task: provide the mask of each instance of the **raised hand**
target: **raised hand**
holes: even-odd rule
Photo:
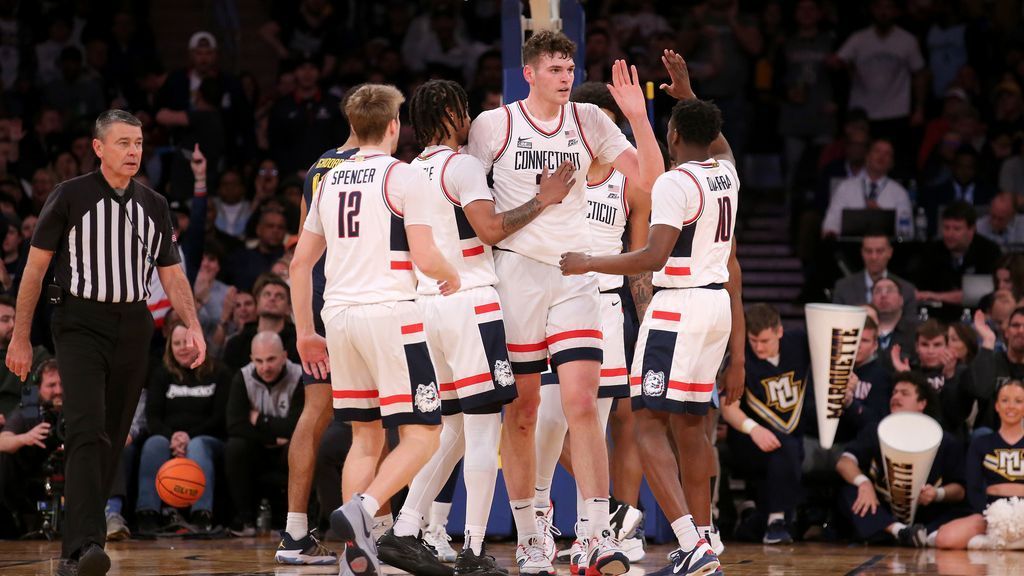
[[[687,66],[685,60],[675,51],[666,49],[661,58],[664,65],[669,74],[671,80],[670,84],[661,84],[659,88],[677,100],[687,100],[696,98],[692,88]]]
[[[608,85],[609,91],[625,117],[631,119],[646,117],[646,101],[642,85],[640,83],[636,66],[630,66],[623,60],[616,60],[612,67],[612,83]]]
[[[206,182],[207,162],[205,157],[202,153],[197,142],[194,147],[190,164],[194,176],[195,182]]]
[[[909,362],[902,357],[901,350],[901,346],[898,344],[894,344],[889,352],[894,370],[898,372],[905,371],[910,371],[911,368]]]

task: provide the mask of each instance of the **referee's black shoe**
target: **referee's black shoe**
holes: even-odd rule
[[[480,556],[476,555],[471,548],[467,547],[462,549],[458,555],[455,565],[455,576],[508,576],[508,571],[498,566],[492,556],[487,555],[485,550],[482,546]]]
[[[95,544],[88,544],[81,552],[78,559],[78,576],[105,576],[111,567],[111,562],[109,557],[106,553],[103,548]]]
[[[378,557],[383,562],[417,576],[453,576],[453,569],[440,562],[435,555],[434,551],[417,536],[395,536],[393,529],[385,533],[377,542]]]

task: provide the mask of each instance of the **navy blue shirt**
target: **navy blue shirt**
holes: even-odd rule
[[[1008,444],[997,431],[977,438],[971,442],[967,457],[967,497],[972,509],[980,514],[986,507],[988,500],[986,492],[988,487],[997,484],[1011,484],[1024,485],[1024,438],[1013,445]]]
[[[806,333],[798,331],[786,331],[779,344],[779,362],[777,366],[768,361],[757,358],[748,344],[746,348],[746,389],[740,406],[759,423],[783,434],[796,433],[800,423],[809,378],[810,360]]]
[[[349,158],[359,151],[357,147],[345,150],[341,148],[332,148],[323,153],[320,157],[309,169],[306,174],[303,189],[303,196],[307,210],[312,205],[313,197],[318,191],[321,179],[328,171],[335,167],[343,160]],[[315,316],[319,318],[319,313],[323,306],[323,296],[326,283],[325,270],[326,252],[313,268],[312,277]]]

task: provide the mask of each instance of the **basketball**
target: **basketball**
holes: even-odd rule
[[[203,493],[206,481],[203,471],[195,461],[187,458],[174,458],[162,465],[158,471],[156,478],[156,486],[159,497],[165,503],[176,508],[181,508],[190,506],[197,502]]]

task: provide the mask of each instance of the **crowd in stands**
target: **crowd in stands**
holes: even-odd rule
[[[780,351],[803,375],[803,418],[770,428],[804,464],[790,476],[834,488],[823,497],[817,489],[780,502],[752,495],[762,516],[808,510],[803,528],[862,505],[859,492],[838,488],[865,469],[872,457],[871,423],[899,408],[930,412],[951,436],[948,481],[974,491],[963,455],[972,438],[998,429],[997,388],[1024,373],[1024,204],[1024,39],[1019,2],[962,0],[844,2],[839,0],[593,0],[586,3],[585,59],[576,70],[588,80],[609,81],[612,61],[625,57],[655,86],[668,79],[659,57],[667,47],[685,56],[698,94],[714,100],[723,111],[725,133],[739,161],[746,199],[775,188],[786,195],[793,247],[804,263],[804,299],[870,307],[838,446],[826,455],[817,447],[804,336],[783,330],[770,311],[758,306],[749,329],[748,373],[757,360],[778,367]],[[414,1],[273,0],[268,21],[255,30],[238,30],[238,2],[218,2],[207,31],[182,31],[176,50],[187,51],[188,66],[168,71],[153,38],[152,2],[0,1],[0,289],[0,353],[9,343],[19,282],[37,215],[56,185],[97,168],[89,130],[97,114],[110,107],[126,108],[143,122],[146,155],[137,179],[167,196],[210,353],[207,363],[193,371],[180,362],[183,330],[156,282],[150,307],[161,330],[152,350],[152,377],[126,450],[124,473],[107,507],[116,534],[126,521],[142,533],[179,528],[187,521],[162,505],[152,486],[156,471],[169,457],[188,455],[206,471],[209,491],[191,510],[187,525],[204,531],[219,523],[250,534],[263,497],[282,515],[287,445],[303,402],[288,281],[289,255],[297,239],[304,173],[323,151],[344,143],[348,132],[339,104],[348,90],[363,82],[392,83],[408,95],[427,78],[454,78],[467,88],[472,116],[502,104],[501,1]],[[49,328],[50,305],[41,302],[33,329],[35,375],[27,386],[0,367],[0,538],[35,531],[56,430],[44,419],[61,402]],[[762,434],[736,439],[735,428],[720,445],[723,465],[757,492],[757,458],[738,464],[728,456],[775,446]],[[237,56],[241,39],[267,44],[279,60],[275,78],[257,78]],[[852,210],[885,212],[878,228],[852,230],[843,214]],[[878,530],[861,523],[845,535],[861,539],[899,537],[883,519]],[[653,102],[657,134],[664,134],[673,98],[658,93]],[[764,523],[752,522],[742,508],[733,512],[741,537],[759,538]],[[397,157],[410,161],[419,151],[411,126],[405,121]],[[328,488],[346,448],[323,443]],[[205,188],[196,187],[195,154],[205,157]],[[752,344],[766,330],[769,347],[759,352]],[[326,511],[335,505],[327,489],[318,497]]]

